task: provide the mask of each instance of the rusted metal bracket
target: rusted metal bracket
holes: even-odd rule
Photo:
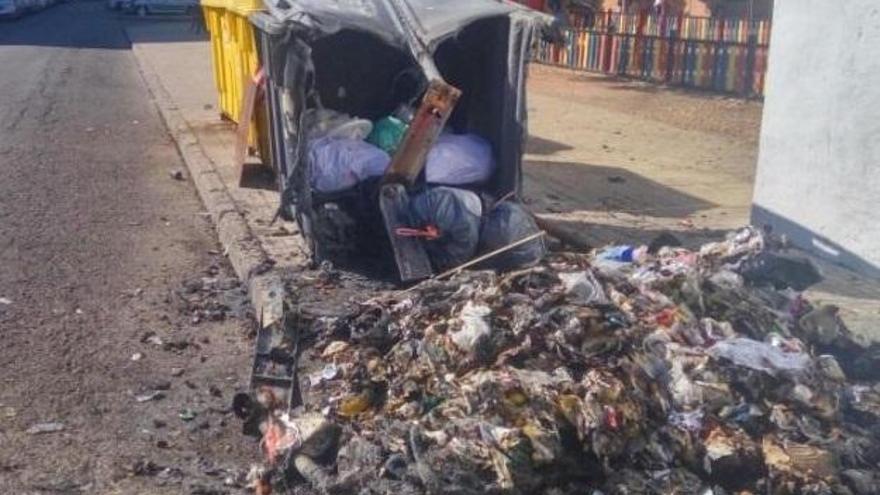
[[[428,153],[443,129],[461,95],[461,91],[439,79],[435,79],[430,83],[422,102],[405,135],[398,150],[394,156],[384,178],[384,183],[399,183],[409,187],[413,185],[424,167]]]
[[[246,85],[245,92],[242,98],[241,113],[236,131],[236,145],[234,153],[234,162],[237,169],[243,172],[244,163],[248,152],[249,144],[249,139],[253,121],[257,110],[256,106],[264,96],[266,81],[266,76],[264,70],[260,68],[253,77],[246,80]]]
[[[400,280],[405,282],[424,279],[433,275],[429,258],[418,237],[397,235],[404,229],[422,227],[410,225],[408,188],[415,184],[425,165],[428,153],[443,129],[461,95],[461,91],[438,78],[430,83],[422,102],[409,128],[384,177],[379,196],[379,202],[385,225],[394,254]]]

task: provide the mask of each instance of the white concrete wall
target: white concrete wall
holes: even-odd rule
[[[880,0],[776,0],[759,160],[752,218],[756,225],[771,224],[776,232],[785,232],[798,245],[815,250],[865,273],[880,274]]]

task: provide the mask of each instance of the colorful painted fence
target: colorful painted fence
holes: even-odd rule
[[[619,34],[646,35],[666,38],[673,37],[689,40],[706,41],[721,41],[737,43],[748,43],[750,36],[754,35],[758,44],[765,45],[769,44],[772,21],[765,19],[755,20],[684,16],[636,14],[623,15],[619,12],[603,11],[595,14],[592,26],[588,26],[589,29],[605,32],[609,31]]]
[[[623,33],[606,30],[585,29],[564,31],[563,42],[558,44],[542,42],[536,55],[537,62],[579,70],[603,73],[641,79],[655,82],[703,89],[752,97],[761,97],[763,93],[769,47],[767,43],[759,43],[757,34],[747,35],[747,42],[719,40],[702,40],[679,37],[674,31],[665,36]]]

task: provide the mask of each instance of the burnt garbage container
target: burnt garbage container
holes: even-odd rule
[[[525,82],[530,52],[539,32],[553,20],[522,6],[490,0],[365,0],[361,2],[342,3],[317,0],[267,0],[266,11],[252,14],[249,18],[254,27],[261,66],[267,76],[265,105],[269,120],[269,148],[278,172],[282,215],[296,221],[316,263],[340,251],[349,254],[387,253],[375,201],[379,178],[363,173],[356,151],[350,167],[339,172],[358,176],[338,190],[323,190],[315,185],[316,159],[313,147],[316,135],[326,136],[327,122],[335,119],[346,132],[340,139],[361,138],[362,122],[376,123],[400,113],[400,108],[416,109],[432,80],[441,79],[462,91],[461,96],[446,124],[445,133],[477,136],[489,143],[494,167],[487,179],[472,183],[454,185],[491,199],[521,192],[522,158],[527,132]],[[434,185],[426,183],[424,172],[414,193]]]

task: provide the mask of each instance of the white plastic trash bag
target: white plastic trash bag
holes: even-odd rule
[[[307,131],[308,139],[313,140],[326,137],[364,140],[371,133],[373,126],[372,122],[368,120],[355,118],[343,113],[328,109],[316,109],[305,112],[304,121],[304,127]]]
[[[426,166],[426,179],[428,183],[450,185],[476,184],[486,182],[490,177],[495,168],[495,164],[490,143],[481,137],[473,134],[465,134],[459,135],[444,133],[439,136],[437,141],[428,154]]]
[[[358,139],[325,137],[311,142],[309,148],[310,184],[313,189],[326,193],[332,193],[348,189],[368,178],[383,175],[390,163],[390,156],[378,147]]]

